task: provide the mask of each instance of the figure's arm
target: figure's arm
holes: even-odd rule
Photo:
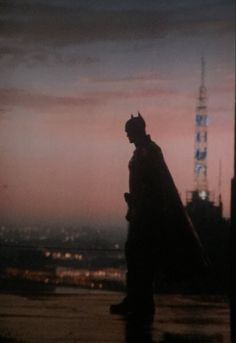
[[[166,179],[167,175],[167,169],[161,150],[156,148],[149,152],[142,162],[143,180],[143,187],[142,191],[144,195],[144,199],[146,199],[146,207],[151,209],[149,210],[157,213],[161,213],[165,212],[167,205]]]
[[[125,194],[125,199],[128,205],[129,210],[128,215],[129,218],[142,218],[145,216],[149,216],[156,213],[162,213],[166,206],[166,195],[164,187],[163,172],[163,167],[164,161],[161,153],[157,150],[152,151],[143,149],[139,151],[136,157],[135,169],[132,175],[132,185],[131,194]]]

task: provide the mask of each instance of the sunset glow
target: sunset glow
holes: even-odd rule
[[[217,200],[219,189],[219,160],[222,167],[221,189],[225,216],[229,216],[230,183],[233,172],[233,129],[234,107],[234,1],[228,0],[136,1],[86,1],[58,0],[50,2],[42,0],[28,1],[14,1],[1,5],[0,18],[1,29],[0,68],[1,72],[0,89],[0,102],[1,224],[16,223],[71,223],[112,227],[125,225],[126,206],[122,194],[128,190],[128,163],[134,148],[128,141],[124,131],[124,124],[131,114],[140,111],[147,123],[147,131],[161,148],[184,202],[186,191],[193,189],[194,135],[194,118],[200,80],[201,56],[206,59],[206,84],[208,92],[209,136],[208,181],[210,190],[214,191]]]

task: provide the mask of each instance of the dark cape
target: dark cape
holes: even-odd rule
[[[184,207],[175,184],[166,164],[160,147],[147,136],[145,141],[141,146],[136,148],[129,164],[130,174],[130,178],[129,182],[130,192],[127,200],[129,208],[127,215],[127,219],[130,223],[130,227],[134,237],[140,236],[140,241],[149,240],[150,246],[157,252],[156,256],[159,268],[164,274],[175,276],[186,275],[190,276],[205,272],[208,269],[209,261],[201,243],[198,235]]]

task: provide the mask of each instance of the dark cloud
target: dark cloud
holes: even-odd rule
[[[35,45],[39,44],[43,46],[53,44],[53,45],[62,46],[84,42],[90,42],[96,40],[129,40],[160,37],[174,31],[181,33],[198,34],[202,31],[206,33],[208,28],[216,33],[228,31],[232,31],[234,18],[228,1],[224,6],[219,0],[214,2],[207,0],[202,5],[201,1],[179,1],[177,5],[175,1],[170,1],[168,5],[164,5],[164,1],[146,1],[149,5],[144,6],[145,1],[138,1],[136,6],[131,6],[132,2],[128,1],[127,6],[120,5],[115,1],[104,2],[100,6],[94,2],[87,2],[63,1],[54,1],[49,4],[44,1],[21,1],[14,0],[6,2],[2,9],[1,19],[2,33],[3,37],[13,38],[22,44],[25,49],[25,44],[34,42]]]
[[[84,0],[77,1],[55,0],[51,1],[41,0],[0,0],[0,38],[1,42],[0,55],[1,68],[21,63],[30,64],[47,64],[88,65],[99,61],[96,52],[92,55],[86,55],[76,51],[72,52],[71,48],[76,48],[81,44],[102,41],[125,42],[133,42],[139,40],[150,40],[172,35],[178,39],[181,35],[198,36],[218,36],[230,33],[234,35],[234,3],[230,0],[171,0],[167,1],[141,0],[134,1],[130,0],[125,1],[111,0],[92,1]],[[135,50],[134,44],[129,48]]]
[[[71,8],[66,8],[62,10],[61,7],[37,6],[30,6],[18,5],[11,11],[5,10],[6,13],[1,16],[2,20],[2,34],[4,37],[13,38],[24,44],[33,40],[35,44],[39,44],[46,45],[51,43],[63,46],[83,42],[98,40],[128,39],[143,38],[150,35],[153,36],[159,35],[163,30],[163,25],[161,16],[158,11],[148,11],[144,12],[140,11],[117,11],[109,10],[105,11],[91,10],[84,8],[78,8],[75,10]]]
[[[99,62],[99,58],[94,56],[90,56],[85,54],[79,53],[76,51],[68,53],[68,52],[58,49],[57,50],[53,47],[48,46],[43,48],[39,46],[32,43],[27,45],[27,49],[11,40],[10,42],[5,42],[0,49],[0,62],[4,62],[4,66],[2,65],[3,69],[7,65],[12,66],[10,65],[19,63],[32,64],[42,64],[47,65],[64,64],[73,66],[80,65],[84,66],[93,64]]]

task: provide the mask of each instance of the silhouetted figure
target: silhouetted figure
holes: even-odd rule
[[[129,163],[129,193],[123,194],[128,205],[128,211],[126,217],[129,223],[129,230],[125,250],[127,265],[127,297],[119,304],[111,305],[110,311],[114,314],[131,315],[153,316],[155,309],[153,297],[153,286],[155,275],[161,272],[176,277],[180,275],[202,270],[206,263],[200,241],[186,213],[172,178],[166,165],[160,148],[146,133],[144,120],[139,113],[138,117],[132,117],[127,121],[125,128],[129,141],[134,144],[136,148]]]

